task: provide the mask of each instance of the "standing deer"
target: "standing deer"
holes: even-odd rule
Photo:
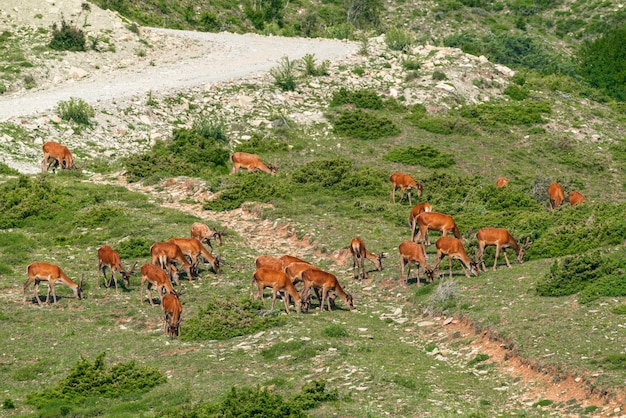
[[[43,144],[42,148],[44,156],[41,162],[41,167],[42,173],[48,171],[51,166],[54,174],[56,172],[56,168],[60,166],[61,169],[78,169],[75,164],[73,156],[69,149],[65,146],[53,141],[50,141]]]
[[[452,237],[442,236],[435,243],[437,250],[437,261],[434,267],[435,270],[438,269],[440,263],[445,256],[448,256],[449,260],[450,275],[450,279],[452,279],[452,260],[457,259],[461,261],[461,266],[467,278],[469,274],[465,268],[466,265],[471,273],[478,277],[479,273],[477,264],[469,258],[465,250],[461,240]]]
[[[109,267],[115,285],[116,293],[118,293],[118,282],[115,273],[115,269],[119,272],[126,288],[130,288],[130,277],[135,271],[138,262],[135,262],[131,270],[130,271],[126,271],[121,264],[121,260],[120,255],[109,246],[105,245],[98,249],[98,273],[102,272],[105,283],[105,287],[110,287],[110,281],[106,275],[106,268]],[[100,287],[100,282],[98,277],[98,287]]]
[[[409,204],[411,204],[411,190],[415,189],[419,197],[421,198],[424,185],[416,182],[409,174],[399,172],[395,172],[390,176],[390,180],[392,184],[392,187],[390,199],[395,203],[395,190],[399,187],[402,193],[401,198],[401,202],[404,197],[405,189],[408,193]]]
[[[150,250],[151,252],[151,260],[154,265],[160,266],[163,270],[167,271],[171,279],[173,279],[178,286],[180,284],[178,274],[173,264],[174,261],[180,262],[186,270],[189,281],[193,281],[192,271],[192,267],[185,257],[181,249],[176,244],[168,242],[157,242],[151,246]]]
[[[413,206],[409,215],[408,224],[412,231],[411,235],[411,239],[414,240],[417,226],[416,219],[418,215],[424,212],[432,212],[432,207],[429,203],[425,202]]]
[[[321,290],[322,296],[320,302],[320,311],[324,311],[324,303],[327,299],[328,310],[331,311],[331,298],[329,293],[333,292],[340,296],[344,302],[348,306],[350,310],[354,310],[353,298],[351,294],[346,293],[340,285],[336,277],[332,274],[321,270],[310,269],[304,271],[302,274],[302,278],[304,283],[304,287],[301,292],[301,296],[302,300],[307,301],[307,306],[309,305],[308,301],[310,297],[310,289],[313,287]]]
[[[496,271],[497,261],[501,250],[503,250],[504,257],[507,265],[510,269],[511,266],[506,253],[506,248],[511,248],[517,253],[517,259],[520,264],[523,263],[523,258],[525,251],[532,243],[529,237],[524,245],[520,247],[509,231],[503,228],[481,228],[476,234],[479,246],[476,255],[476,261],[483,270],[486,271],[484,260],[484,250],[486,246],[492,245],[496,246],[495,258],[493,267],[493,271]]]
[[[217,242],[219,246],[222,246],[222,237],[226,235],[225,232],[212,231],[208,226],[204,224],[199,222],[192,223],[191,232],[191,237],[196,239],[207,244],[209,248],[213,251],[213,247],[211,243],[211,239],[213,239]]]
[[[164,317],[164,334],[173,338],[175,336],[180,336],[180,329],[182,309],[182,305],[179,298],[183,292],[178,293],[174,292],[173,293],[169,293],[163,296],[161,303]]]
[[[191,270],[196,271],[198,270],[198,265],[200,261],[200,257],[204,258],[212,267],[216,274],[220,274],[220,255],[214,256],[206,250],[200,241],[194,238],[170,238],[167,242],[175,244],[178,246],[184,255],[189,257],[191,261]]]
[[[550,204],[551,209],[554,210],[559,207],[563,203],[564,199],[564,192],[560,184],[554,182],[549,185],[547,192],[549,196]]]
[[[164,290],[168,293],[175,293],[174,289],[168,276],[162,268],[146,262],[141,268],[140,300],[143,304],[143,288],[145,283],[147,283],[146,290],[149,300],[150,305],[155,306],[150,291],[151,287],[156,287],[160,299],[162,302]]]
[[[430,246],[429,234],[429,230],[438,230],[442,232],[442,236],[446,236],[448,232],[452,232],[457,239],[461,238],[460,232],[452,217],[452,216],[436,212],[423,212],[415,218],[415,224],[419,227],[419,231],[414,235],[412,239],[417,242],[421,238],[421,242],[427,246]]]
[[[365,259],[369,260],[374,264],[378,271],[382,271],[383,268],[381,259],[386,258],[386,254],[382,252],[378,255],[373,254],[367,250],[364,241],[358,237],[352,238],[352,240],[349,248],[353,258],[353,266],[354,278],[357,278],[357,270],[359,279],[367,279],[367,274],[365,270]]]
[[[242,152],[237,152],[232,154],[230,158],[233,164],[233,168],[230,174],[234,174],[238,172],[240,168],[244,168],[250,172],[263,171],[270,174],[276,174],[278,170],[278,166],[268,165],[264,164],[258,155]]]
[[[420,266],[423,268],[427,277],[432,284],[433,280],[433,270],[428,265],[426,259],[426,253],[423,245],[405,239],[399,246],[400,260],[400,282],[407,286],[412,264],[416,264],[417,276],[417,285],[420,286],[420,277],[419,270]],[[404,274],[404,268],[408,265],[406,276]]]
[[[34,282],[34,290],[33,294],[40,307],[41,303],[38,293],[38,288],[41,281],[48,281],[48,291],[46,301],[49,305],[51,293],[55,304],[57,300],[55,289],[54,285],[60,283],[67,286],[74,291],[74,294],[77,299],[82,299],[82,288],[84,277],[84,273],[78,284],[71,280],[58,265],[44,262],[32,262],[27,268],[28,279],[23,287],[23,301],[26,305],[26,291],[30,284]]]
[[[271,310],[274,310],[277,293],[280,291],[285,293],[284,301],[285,305],[286,313],[290,314],[289,305],[289,297],[293,298],[297,313],[301,313],[301,297],[285,272],[262,268],[256,270],[252,277],[251,286],[257,285],[256,298],[262,300],[263,296],[263,289],[266,287],[272,287],[272,301]],[[254,297],[254,292],[251,292],[251,297]]]

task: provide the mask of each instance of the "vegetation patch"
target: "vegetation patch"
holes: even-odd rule
[[[334,93],[332,98],[329,104],[331,107],[352,104],[358,108],[369,109],[383,109],[383,100],[374,90],[361,90],[351,91],[343,87]]]
[[[252,201],[264,203],[270,203],[275,200],[282,199],[280,200],[292,201],[292,196],[293,184],[283,177],[273,176],[263,172],[249,173],[242,172],[240,175],[231,176],[224,188],[215,199],[205,202],[203,208],[207,210],[232,210],[238,208],[246,201]]]
[[[60,27],[55,22],[52,26],[52,38],[49,44],[50,48],[63,51],[86,51],[86,36],[84,32],[72,23],[68,23],[65,19],[62,19]]]
[[[213,296],[208,302],[196,315],[185,322],[181,340],[186,341],[219,340],[224,340],[239,336],[251,334],[284,324],[285,320],[277,310],[275,315],[260,316],[260,312],[264,309],[263,302],[246,298],[238,300]]]
[[[79,405],[83,403],[89,398],[97,397],[110,398],[117,398],[129,394],[141,394],[147,392],[154,387],[166,382],[166,377],[156,369],[138,366],[134,361],[119,364],[109,367],[104,362],[105,353],[102,353],[92,362],[82,357],[66,377],[62,379],[55,385],[39,392],[29,393],[26,397],[26,403],[42,410],[52,404],[61,410],[64,405]]]
[[[455,158],[450,154],[443,153],[436,149],[428,145],[420,145],[418,146],[411,146],[403,148],[396,148],[392,150],[383,157],[385,160],[409,165],[421,166],[433,169],[446,168],[455,165]]]
[[[11,179],[0,185],[0,229],[5,229],[15,227],[23,226],[28,218],[43,216],[49,217],[62,207],[65,202],[66,194],[60,191],[49,182],[46,176],[30,177],[21,175],[16,179]]]
[[[543,114],[551,114],[551,106],[547,103],[534,101],[506,104],[500,104],[486,103],[464,107],[460,113],[462,117],[477,123],[486,128],[492,127],[499,128],[507,126],[541,124],[546,122],[543,118]]]
[[[88,103],[81,99],[71,97],[69,101],[60,101],[57,106],[57,111],[62,120],[72,121],[78,124],[85,125],[90,125],[90,119],[95,116],[95,110]]]
[[[388,117],[382,116],[378,116],[372,113],[365,112],[357,108],[356,110],[344,110],[333,122],[334,131],[339,135],[350,137],[363,140],[374,140],[386,137],[398,135],[401,131]]]

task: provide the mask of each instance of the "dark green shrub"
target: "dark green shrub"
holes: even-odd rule
[[[369,109],[383,109],[383,101],[379,95],[373,90],[364,90],[350,91],[343,87],[334,93],[329,105],[332,107],[337,106],[341,106],[347,104],[352,104],[358,108]]]
[[[354,1],[344,2],[344,15],[348,17],[348,23],[359,29],[379,28],[381,24],[381,19],[386,11],[384,2],[381,0],[362,0],[360,1]]]
[[[246,152],[256,154],[260,154],[268,152],[287,152],[289,148],[287,143],[278,141],[268,137],[263,137],[257,134],[254,134],[251,139],[236,145],[234,150],[238,152]]]
[[[312,76],[323,76],[329,74],[328,69],[330,62],[327,60],[322,62],[321,64],[317,65],[315,55],[313,54],[306,54],[303,58],[304,71],[305,75]]]
[[[223,340],[239,336],[251,334],[284,324],[285,319],[278,314],[274,315],[260,316],[259,312],[264,308],[263,302],[246,298],[236,300],[215,296],[209,300],[205,306],[201,308],[195,316],[185,321],[184,330],[181,334],[181,340],[186,341],[219,340]]]
[[[315,184],[324,187],[328,187],[333,186],[341,182],[344,177],[352,170],[353,164],[351,160],[340,157],[334,159],[324,160],[315,160],[299,167],[292,173],[292,178],[294,182],[304,184]]]
[[[385,160],[409,165],[420,166],[434,169],[441,168],[447,168],[455,164],[455,160],[453,156],[449,154],[443,153],[436,149],[428,145],[420,145],[418,146],[411,146],[403,148],[397,148],[393,149],[383,157]]]
[[[391,136],[398,135],[401,131],[389,118],[385,117],[377,116],[371,113],[367,113],[359,109],[354,110],[344,110],[337,119],[333,120],[333,125],[334,129],[337,134],[364,140],[373,140]]]
[[[340,182],[336,185],[336,189],[345,193],[353,197],[372,196],[379,196],[388,188],[388,173],[382,173],[370,167],[362,167],[350,171],[343,176]]]
[[[416,126],[429,132],[444,135],[451,135],[455,134],[460,135],[475,135],[476,132],[472,125],[465,120],[461,118],[449,116],[425,116],[415,121],[413,119],[409,119],[409,121],[414,123]]]
[[[503,93],[511,98],[511,99],[520,101],[525,99],[529,97],[530,93],[527,89],[517,85],[513,84],[507,86],[503,92]]]
[[[559,261],[555,261],[550,270],[549,274],[537,283],[536,292],[541,296],[562,296],[578,294],[580,303],[587,303],[601,297],[614,297],[626,295],[626,284],[623,279],[626,269],[626,261],[619,255],[605,255],[596,250],[590,253],[566,257]]]
[[[4,400],[2,405],[3,409],[15,409],[16,407],[16,406],[13,400],[9,398],[4,399]]]
[[[404,30],[396,28],[390,28],[385,35],[385,42],[389,49],[396,51],[401,51],[408,47],[412,44],[413,40],[411,34]]]
[[[611,97],[621,101],[626,101],[626,52],[624,46],[626,43],[626,25],[622,24],[620,27],[613,28],[594,40],[585,42],[580,48],[576,54],[578,62],[578,70],[581,76],[587,80],[594,87],[600,89]]]
[[[89,398],[95,397],[116,398],[130,394],[139,394],[147,392],[154,387],[166,382],[166,377],[156,369],[138,366],[134,361],[118,364],[108,368],[104,362],[105,353],[101,353],[93,363],[82,357],[66,377],[62,379],[55,385],[40,392],[32,392],[27,394],[25,403],[40,409],[49,404],[62,402],[69,405],[79,405]]]
[[[86,125],[90,125],[90,118],[95,117],[95,110],[88,103],[81,99],[73,98],[68,101],[63,101],[59,102],[56,109],[59,115],[63,120],[72,121],[79,124]]]
[[[226,129],[225,125],[222,121],[218,121],[212,120],[206,117],[202,117],[195,120],[192,127],[192,131],[196,134],[206,139],[212,139],[217,142],[228,143],[228,138],[226,134]]]
[[[28,218],[41,217],[50,218],[66,203],[66,198],[71,197],[67,193],[63,192],[55,187],[48,181],[47,176],[39,176],[35,178],[31,178],[21,175],[16,179],[10,180],[0,186],[0,229],[4,229],[23,226]]]
[[[276,23],[281,27],[283,23],[283,15],[285,7],[285,0],[270,0],[265,2],[253,3],[246,3],[244,11],[246,15],[257,29],[262,29],[266,26],[272,23]]]
[[[476,105],[467,106],[461,109],[460,113],[463,117],[472,121],[477,122],[486,127],[497,127],[513,125],[527,125],[544,123],[543,114],[551,114],[551,107],[548,103],[532,101],[534,102],[527,102],[504,104],[485,103]]]
[[[66,22],[65,19],[62,19],[60,29],[56,23],[53,23],[52,28],[52,38],[49,44],[49,47],[56,50],[69,51],[86,51],[86,36],[84,32],[74,25]]]
[[[275,199],[284,199],[290,202],[293,195],[293,185],[283,177],[269,175],[263,172],[258,172],[250,175],[232,176],[229,178],[229,182],[214,200],[208,201],[202,207],[207,210],[232,210],[238,208],[246,201],[252,201],[266,203],[270,203]]]
[[[435,80],[439,81],[446,80],[448,79],[446,75],[446,74],[441,71],[437,70],[435,70],[432,75],[432,79]]]
[[[136,237],[130,237],[129,239],[122,241],[115,246],[116,250],[120,255],[121,259],[135,259],[150,256],[150,248],[153,243],[154,242],[146,238]]]
[[[289,60],[289,58],[285,56],[281,60],[278,66],[270,69],[270,74],[274,79],[274,84],[284,91],[294,91],[297,84],[298,79],[296,74],[296,70],[299,65],[299,60]]]
[[[3,175],[19,175],[19,171],[12,168],[7,165],[7,164],[0,162],[0,174]]]
[[[121,218],[125,217],[124,211],[118,207],[106,204],[100,204],[88,208],[84,211],[77,213],[74,222],[76,226],[84,228],[94,228],[106,225],[112,218]]]
[[[626,354],[620,353],[616,354],[611,354],[604,356],[601,360],[597,361],[597,360],[592,361],[593,364],[599,364],[600,366],[610,370],[622,370],[626,369]]]

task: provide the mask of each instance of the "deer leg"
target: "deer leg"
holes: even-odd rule
[[[56,294],[54,286],[54,282],[51,278],[50,280],[48,280],[49,287],[48,288],[47,299],[46,303],[49,304],[50,304],[50,296],[52,293],[53,298],[53,302],[56,303],[57,302],[56,298]]]
[[[449,261],[449,276],[451,280],[452,278],[452,263],[453,259],[451,255],[448,255]]]
[[[35,278],[34,289],[33,293],[39,306],[41,306],[41,302],[39,297],[38,290],[40,281],[36,279]]]
[[[392,200],[394,204],[395,202],[395,192],[396,186],[394,185],[392,185],[391,195],[390,196],[390,200]]]
[[[511,268],[511,266],[507,256],[506,248],[505,247],[502,251],[508,268]]]
[[[408,194],[409,203],[412,207],[411,198],[411,192],[409,189]]]

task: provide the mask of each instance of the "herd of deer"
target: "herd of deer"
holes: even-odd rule
[[[525,251],[531,243],[529,237],[521,247],[506,228],[482,228],[474,235],[479,243],[474,262],[465,250],[459,229],[451,216],[443,213],[433,212],[431,204],[421,203],[412,207],[408,220],[412,239],[401,242],[398,248],[400,256],[400,282],[407,286],[412,265],[416,266],[418,287],[420,283],[420,266],[431,283],[442,260],[448,255],[450,278],[452,278],[452,260],[458,259],[465,275],[469,278],[468,270],[477,277],[480,270],[486,271],[483,255],[486,246],[496,246],[493,270],[496,271],[499,254],[503,252],[507,267],[511,266],[505,249],[512,248],[516,253],[518,262],[522,264]],[[220,273],[220,256],[215,257],[203,246],[204,242],[213,250],[211,240],[215,240],[221,247],[224,233],[211,231],[205,224],[193,223],[190,238],[173,238],[165,242],[157,242],[151,246],[151,262],[141,266],[140,300],[143,301],[143,286],[147,284],[146,290],[150,304],[155,305],[149,290],[156,287],[161,303],[164,320],[164,333],[170,336],[179,335],[182,306],[179,299],[182,293],[174,290],[172,282],[180,285],[177,263],[183,266],[191,283],[201,259],[207,260],[216,274]],[[322,312],[326,303],[331,312],[337,294],[350,309],[354,309],[353,296],[345,292],[334,275],[302,259],[289,255],[278,257],[263,255],[255,259],[256,268],[250,284],[257,289],[250,296],[262,299],[264,288],[272,288],[272,311],[279,291],[283,296],[286,313],[290,312],[291,298],[297,312],[307,311],[311,305],[312,289],[319,301]],[[62,283],[73,290],[76,298],[81,299],[84,274],[78,284],[71,280],[58,265],[42,262],[34,262],[28,266],[28,279],[23,288],[25,304],[27,288],[34,282],[34,296],[39,306],[38,285],[43,280],[50,284],[46,301],[50,303],[50,294],[56,303],[55,283]],[[130,276],[135,272],[137,261],[129,271],[123,269],[119,254],[107,245],[98,249],[98,272],[104,276],[105,287],[111,287],[111,279],[118,293],[117,270],[126,288],[130,286]],[[383,270],[382,259],[387,257],[386,253],[374,254],[368,251],[362,239],[356,236],[348,246],[353,259],[354,279],[366,279],[365,259],[370,260],[379,271]],[[43,145],[44,157],[41,163],[42,171],[77,168],[71,153],[66,147],[55,142],[48,142]],[[278,166],[264,164],[257,155],[239,152],[230,156],[233,166],[231,175],[243,168],[251,172],[262,171],[276,175]],[[402,201],[406,192],[411,205],[411,191],[416,190],[418,197],[422,196],[424,185],[416,182],[409,174],[397,172],[389,176],[392,186],[390,200],[395,201],[395,191],[400,188]],[[563,188],[557,183],[551,183],[548,189],[551,210],[558,208],[565,201]],[[429,234],[431,230],[441,231],[441,237],[435,242],[436,262],[430,268],[424,246],[430,246]],[[570,205],[582,203],[586,198],[576,190],[569,194]],[[508,186],[508,180],[502,177],[497,179],[496,187]],[[105,274],[108,266],[111,278]],[[301,283],[301,290],[295,287]],[[449,231],[454,237],[447,236]]]

